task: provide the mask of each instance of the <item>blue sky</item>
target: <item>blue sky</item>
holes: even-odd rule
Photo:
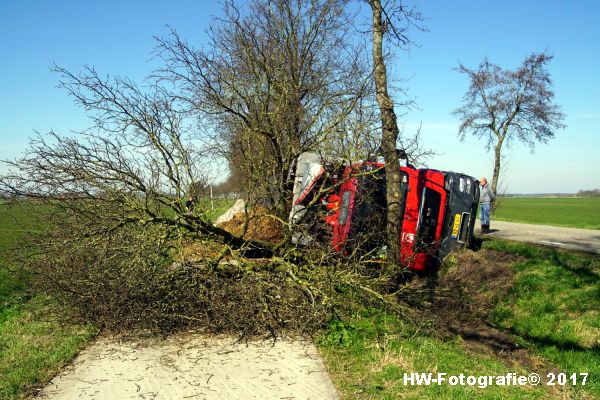
[[[399,51],[392,65],[393,73],[407,79],[409,94],[416,99],[420,109],[409,111],[401,121],[409,133],[422,123],[423,143],[440,154],[428,163],[433,168],[460,171],[474,176],[491,175],[493,158],[484,148],[484,143],[472,137],[461,143],[456,136],[457,122],[450,112],[460,104],[467,87],[467,79],[453,70],[459,62],[474,68],[484,56],[506,68],[515,68],[528,53],[546,50],[555,56],[549,67],[554,83],[557,101],[567,115],[567,128],[558,132],[557,137],[546,145],[537,145],[535,154],[516,142],[506,153],[506,167],[503,179],[504,190],[510,193],[569,192],[600,187],[600,78],[598,74],[600,67],[600,1],[443,1],[414,2],[427,19],[424,23],[429,32],[413,32],[412,37],[420,45],[405,53]],[[54,63],[76,71],[83,65],[93,65],[102,73],[123,75],[139,81],[154,67],[148,55],[154,45],[153,36],[167,34],[166,25],[171,25],[193,44],[202,45],[212,15],[220,13],[218,1],[49,1],[0,0],[0,159],[12,158],[22,154],[34,130],[67,132],[88,127],[87,118],[64,92],[56,88],[58,76],[48,70]]]

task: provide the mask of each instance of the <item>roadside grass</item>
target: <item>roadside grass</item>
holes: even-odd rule
[[[82,325],[71,322],[69,313],[51,299],[34,295],[28,289],[28,274],[16,266],[10,265],[2,257],[2,252],[21,239],[29,232],[40,228],[34,225],[38,215],[48,210],[32,202],[24,202],[15,206],[0,201],[0,399],[7,400],[23,398],[37,386],[47,381],[66,363],[73,357],[94,334],[95,328],[89,325]]]
[[[0,399],[19,399],[51,379],[59,369],[71,360],[96,333],[94,326],[72,323],[62,307],[60,307],[50,299],[39,296],[35,296],[26,303],[13,306],[0,312]]]
[[[498,198],[498,206],[493,215],[493,219],[502,221],[538,224],[593,229],[600,229],[600,198],[509,198]]]
[[[576,254],[518,243],[498,240],[492,240],[484,242],[484,247],[523,256],[527,260],[515,264],[516,275],[514,285],[504,301],[500,302],[492,312],[491,317],[498,326],[511,331],[526,340],[530,345],[530,350],[548,360],[568,375],[575,373],[586,372],[590,374],[586,386],[572,387],[576,391],[585,391],[600,399],[600,257]]]
[[[473,350],[458,335],[444,340],[429,325],[417,325],[380,310],[367,310],[344,322],[332,321],[318,339],[317,343],[331,376],[344,399],[438,399],[525,399],[566,398],[579,399],[600,398],[600,257],[576,254],[494,239],[483,242],[483,248],[518,255],[524,258],[512,266],[515,271],[513,287],[506,293],[500,293],[500,299],[490,312],[489,319],[491,323],[514,334],[517,342],[526,349],[534,363],[529,364],[503,358],[486,351]],[[563,372],[569,377],[574,373],[589,373],[586,385],[581,387],[582,376],[578,376],[578,385],[554,386],[491,386],[484,388],[442,385],[420,386],[403,384],[404,373],[419,372],[444,372],[449,374],[498,375],[514,372],[525,374],[536,372],[546,383],[548,371]],[[490,290],[486,282],[481,282],[482,290]]]
[[[207,216],[211,221],[215,221],[218,217],[224,213],[235,203],[235,199],[214,199],[211,206],[211,199],[201,199],[200,202],[201,208],[204,209]],[[211,207],[214,206],[214,209]]]
[[[527,369],[520,367],[508,367],[498,359],[490,355],[471,353],[462,346],[462,341],[458,336],[451,340],[441,340],[412,324],[378,310],[370,310],[357,315],[345,325],[340,322],[332,323],[316,342],[330,373],[343,399],[470,399],[474,398],[487,399],[536,399],[559,398],[558,392],[544,386],[489,386],[485,388],[444,384],[418,385],[404,384],[404,374],[415,372],[443,372],[449,375],[505,375],[510,372],[527,373]]]
[[[25,301],[27,285],[27,274],[15,266],[8,265],[7,261],[3,257],[3,252],[5,251],[29,232],[36,229],[34,215],[35,211],[42,212],[39,206],[32,205],[32,203],[24,203],[19,206],[15,206],[0,200],[0,313],[6,308],[10,308],[13,304]]]

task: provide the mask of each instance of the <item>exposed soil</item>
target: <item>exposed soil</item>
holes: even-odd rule
[[[246,213],[244,212],[239,212],[233,215],[233,218],[218,225],[236,236],[241,236],[243,233],[243,238],[247,240],[256,240],[275,244],[284,239],[284,224],[274,216],[269,215],[269,211],[265,208],[258,207]],[[247,220],[248,224],[244,234],[244,228]]]
[[[198,241],[190,240],[182,245],[177,257],[177,260],[182,262],[191,261],[196,261],[216,258],[223,250],[223,245],[216,242],[208,241]]]
[[[477,252],[465,251],[457,253],[455,261],[449,269],[441,272],[431,307],[436,331],[443,336],[460,335],[464,341],[464,346],[473,352],[493,354],[499,357],[509,364],[516,364],[534,369],[542,368],[545,363],[540,359],[529,355],[527,351],[519,346],[515,336],[508,332],[495,328],[490,324],[489,313],[498,301],[506,296],[512,286],[515,274],[512,264],[525,260],[521,257],[492,250],[483,249]]]
[[[476,325],[487,321],[488,314],[499,298],[504,296],[511,288],[515,274],[511,265],[524,259],[518,256],[485,249],[477,252],[467,251],[457,253],[453,265],[447,270],[440,272],[437,291],[434,300],[436,313],[445,316],[444,321],[445,325],[453,326]]]

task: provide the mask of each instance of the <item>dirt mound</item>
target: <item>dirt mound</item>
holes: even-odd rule
[[[206,241],[190,240],[183,243],[176,257],[176,261],[181,262],[196,261],[200,261],[208,259],[213,259],[217,257],[222,253],[224,246],[218,242]]]
[[[236,213],[232,219],[219,225],[220,227],[237,236],[243,236],[244,239],[251,240],[256,240],[274,244],[280,242],[284,237],[284,224],[270,213],[266,208],[257,208],[246,213],[242,212]],[[244,229],[247,221],[248,222],[246,230],[244,235]]]

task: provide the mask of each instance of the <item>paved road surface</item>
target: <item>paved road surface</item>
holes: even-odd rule
[[[498,221],[491,220],[491,227],[492,231],[491,236],[518,241],[533,243],[554,247],[574,250],[596,254],[600,254],[600,230],[582,229],[518,223]]]
[[[162,400],[199,399],[221,400],[248,399],[309,399],[318,400],[339,399],[338,395],[313,344],[308,341],[273,341],[240,343],[229,337],[213,337],[190,333],[182,335],[172,336],[164,340],[155,339],[144,342],[122,342],[115,338],[102,338],[83,350],[69,366],[46,386],[39,395],[41,399],[60,400],[93,399],[103,400],[146,399]]]

